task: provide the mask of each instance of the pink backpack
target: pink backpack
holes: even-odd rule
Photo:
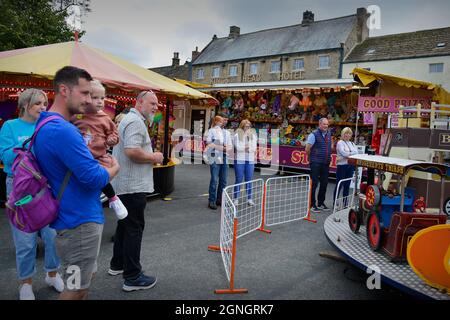
[[[24,142],[21,148],[15,148],[14,151],[17,155],[12,165],[13,179],[13,188],[6,204],[6,214],[13,225],[18,229],[24,232],[30,233],[38,231],[55,220],[58,214],[59,202],[70,178],[71,172],[68,171],[61,186],[57,199],[54,198],[46,177],[42,173],[35,157],[31,150],[33,144],[36,136],[41,127],[50,121],[60,118],[57,116],[50,116],[39,123],[32,136]],[[30,142],[28,147],[25,145]]]

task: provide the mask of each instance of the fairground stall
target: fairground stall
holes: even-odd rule
[[[170,158],[170,126],[174,126],[175,119],[173,115],[174,101],[200,101],[199,103],[207,105],[217,103],[214,98],[149,70],[117,57],[86,45],[78,41],[68,42],[0,52],[0,116],[2,122],[17,116],[17,100],[19,93],[27,88],[37,88],[43,90],[47,93],[51,107],[52,100],[54,96],[52,80],[56,71],[64,66],[69,65],[85,69],[96,79],[100,80],[106,88],[107,99],[105,111],[113,118],[122,111],[133,106],[138,92],[142,90],[153,90],[158,96],[160,103],[160,114],[156,116],[153,125],[149,129],[155,150],[163,152],[164,156],[163,164],[154,168],[155,192],[164,196],[172,192],[174,188],[174,180],[175,164]]]
[[[360,95],[358,102],[358,115],[364,119],[364,123],[373,126],[372,131],[371,147],[375,150],[376,154],[412,160],[424,161],[450,165],[450,94],[439,85],[427,82],[376,73],[356,68],[352,72],[356,81],[369,88]],[[439,201],[436,191],[441,187],[438,183],[426,178],[424,173],[416,172],[410,176],[410,183],[422,193],[425,197],[427,205],[435,206]],[[444,206],[445,212],[450,213],[450,182],[448,178],[444,188],[446,196]],[[392,174],[386,172],[383,184],[385,188],[391,183]]]
[[[319,118],[328,117],[333,135],[333,151],[330,172],[336,172],[336,155],[334,149],[335,144],[339,138],[341,130],[345,127],[350,127],[354,131],[359,129],[359,137],[358,144],[364,146],[371,135],[371,125],[365,125],[362,120],[357,121],[357,105],[360,88],[353,86],[353,79],[328,79],[324,80],[305,80],[266,82],[219,84],[199,90],[212,94],[220,103],[217,109],[217,113],[225,114],[229,119],[227,128],[236,129],[239,125],[240,121],[244,119],[250,120],[258,133],[262,130],[267,130],[267,135],[258,134],[258,163],[263,164],[276,164],[280,170],[303,169],[309,170],[309,163],[305,148],[307,136],[318,127]],[[273,146],[277,146],[279,155],[275,155]]]

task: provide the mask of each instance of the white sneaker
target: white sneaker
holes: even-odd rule
[[[117,198],[117,199],[109,202],[109,207],[114,210],[115,213],[117,218],[118,219],[120,220],[126,218],[128,214],[128,212],[126,208],[118,197]]]
[[[32,289],[32,285],[27,283],[25,283],[21,285],[20,290],[20,294],[19,299],[22,300],[35,300],[35,296]]]
[[[239,205],[239,200],[238,199],[234,199],[233,202],[234,205],[237,206]]]
[[[61,277],[59,273],[57,273],[55,277],[50,277],[47,272],[46,278],[45,276],[45,281],[48,285],[52,287],[57,291],[61,293],[64,289],[64,282]]]
[[[255,204],[252,199],[248,199],[247,204],[250,206],[255,206]]]

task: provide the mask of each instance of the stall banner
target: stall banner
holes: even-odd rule
[[[408,106],[415,106],[420,103],[422,107],[427,109],[431,108],[431,97],[372,97],[368,97],[360,96],[358,99],[358,112],[374,112],[395,113],[399,113],[399,105]]]
[[[266,165],[278,165],[295,168],[310,170],[308,157],[304,147],[300,146],[292,147],[293,146],[265,145],[260,145],[257,149],[257,160],[259,164]],[[202,153],[205,148],[205,142],[199,139],[184,140],[183,150],[188,153],[192,153],[201,158]],[[333,152],[331,155],[330,172],[335,174],[336,170],[337,155]],[[278,147],[278,151],[273,149]]]
[[[297,168],[309,170],[310,169],[309,164],[309,160],[305,148],[301,147],[279,146],[279,158],[277,162],[276,159],[272,159],[277,163],[282,166]],[[336,169],[337,155],[334,153],[331,154],[330,172],[335,173]]]

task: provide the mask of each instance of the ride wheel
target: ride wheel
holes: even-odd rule
[[[350,209],[348,215],[348,220],[350,228],[355,234],[357,234],[361,225],[361,217],[359,213],[353,209]]]
[[[381,200],[381,193],[379,187],[376,185],[371,185],[367,187],[365,204],[368,209],[373,210],[378,206]]]
[[[450,217],[450,197],[448,198],[447,198],[443,205],[443,210],[447,215],[448,216]]]
[[[371,212],[369,215],[367,220],[366,231],[368,243],[372,250],[377,251],[382,246],[383,229],[381,225],[379,215],[375,212]]]

